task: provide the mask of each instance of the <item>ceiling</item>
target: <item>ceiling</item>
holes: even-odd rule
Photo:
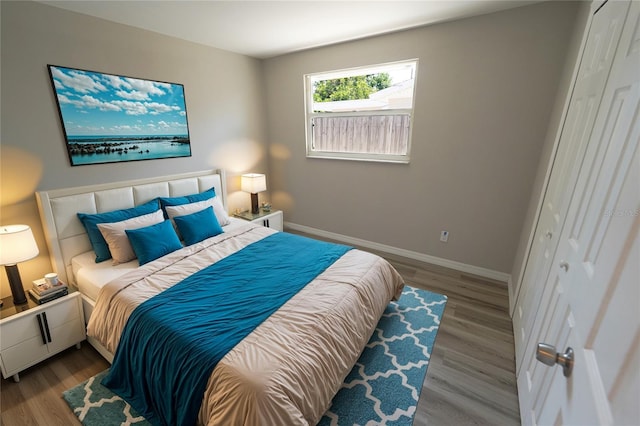
[[[186,40],[258,58],[267,58],[296,51],[387,33],[429,24],[489,13],[530,4],[537,1],[512,0],[376,1],[292,1],[246,1],[242,0],[222,1],[154,1],[121,1],[97,0],[71,1],[43,0],[42,3]]]

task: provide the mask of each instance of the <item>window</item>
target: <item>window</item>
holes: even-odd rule
[[[409,163],[417,60],[406,61],[305,75],[306,140],[308,157],[392,162]]]

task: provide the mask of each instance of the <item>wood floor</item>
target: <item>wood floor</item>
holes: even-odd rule
[[[520,419],[515,372],[515,359],[512,323],[508,313],[508,296],[506,284],[439,267],[420,265],[416,262],[399,259],[394,260],[386,256],[410,285],[447,295],[448,300],[438,333],[414,420],[414,426],[457,425],[520,425]]]
[[[414,424],[415,426],[456,425],[520,425],[514,361],[514,345],[511,321],[508,315],[508,300],[506,284],[481,278],[399,257],[381,254],[393,264],[405,279],[407,284],[447,295],[448,301],[422,391]],[[108,367],[108,363],[86,342],[80,350],[72,348],[48,360],[21,373],[19,384],[3,378],[0,384],[0,422],[1,426],[26,425],[75,425],[79,423],[61,397],[61,392],[78,384]]]

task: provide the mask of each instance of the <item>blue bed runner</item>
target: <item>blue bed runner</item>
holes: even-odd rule
[[[185,279],[172,287],[139,305],[132,313],[125,327],[109,373],[102,383],[128,402],[151,423],[158,425],[195,425],[206,386],[213,369],[223,356],[273,313],[351,248],[280,232],[256,242]]]

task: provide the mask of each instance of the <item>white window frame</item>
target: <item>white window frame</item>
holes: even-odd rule
[[[347,160],[383,162],[402,163],[409,164],[410,158],[416,90],[417,83],[418,59],[406,60],[324,72],[312,73],[304,75],[306,153],[307,157],[312,158],[336,159]],[[391,68],[408,65],[414,66],[414,78],[411,108],[366,110],[337,112],[314,112],[313,87],[313,81],[319,79],[324,80],[368,74],[386,72]],[[406,114],[409,118],[409,125],[406,155],[357,152],[340,152],[315,150],[313,136],[313,120],[318,117],[342,117],[359,116],[363,117],[382,116],[396,116]]]

